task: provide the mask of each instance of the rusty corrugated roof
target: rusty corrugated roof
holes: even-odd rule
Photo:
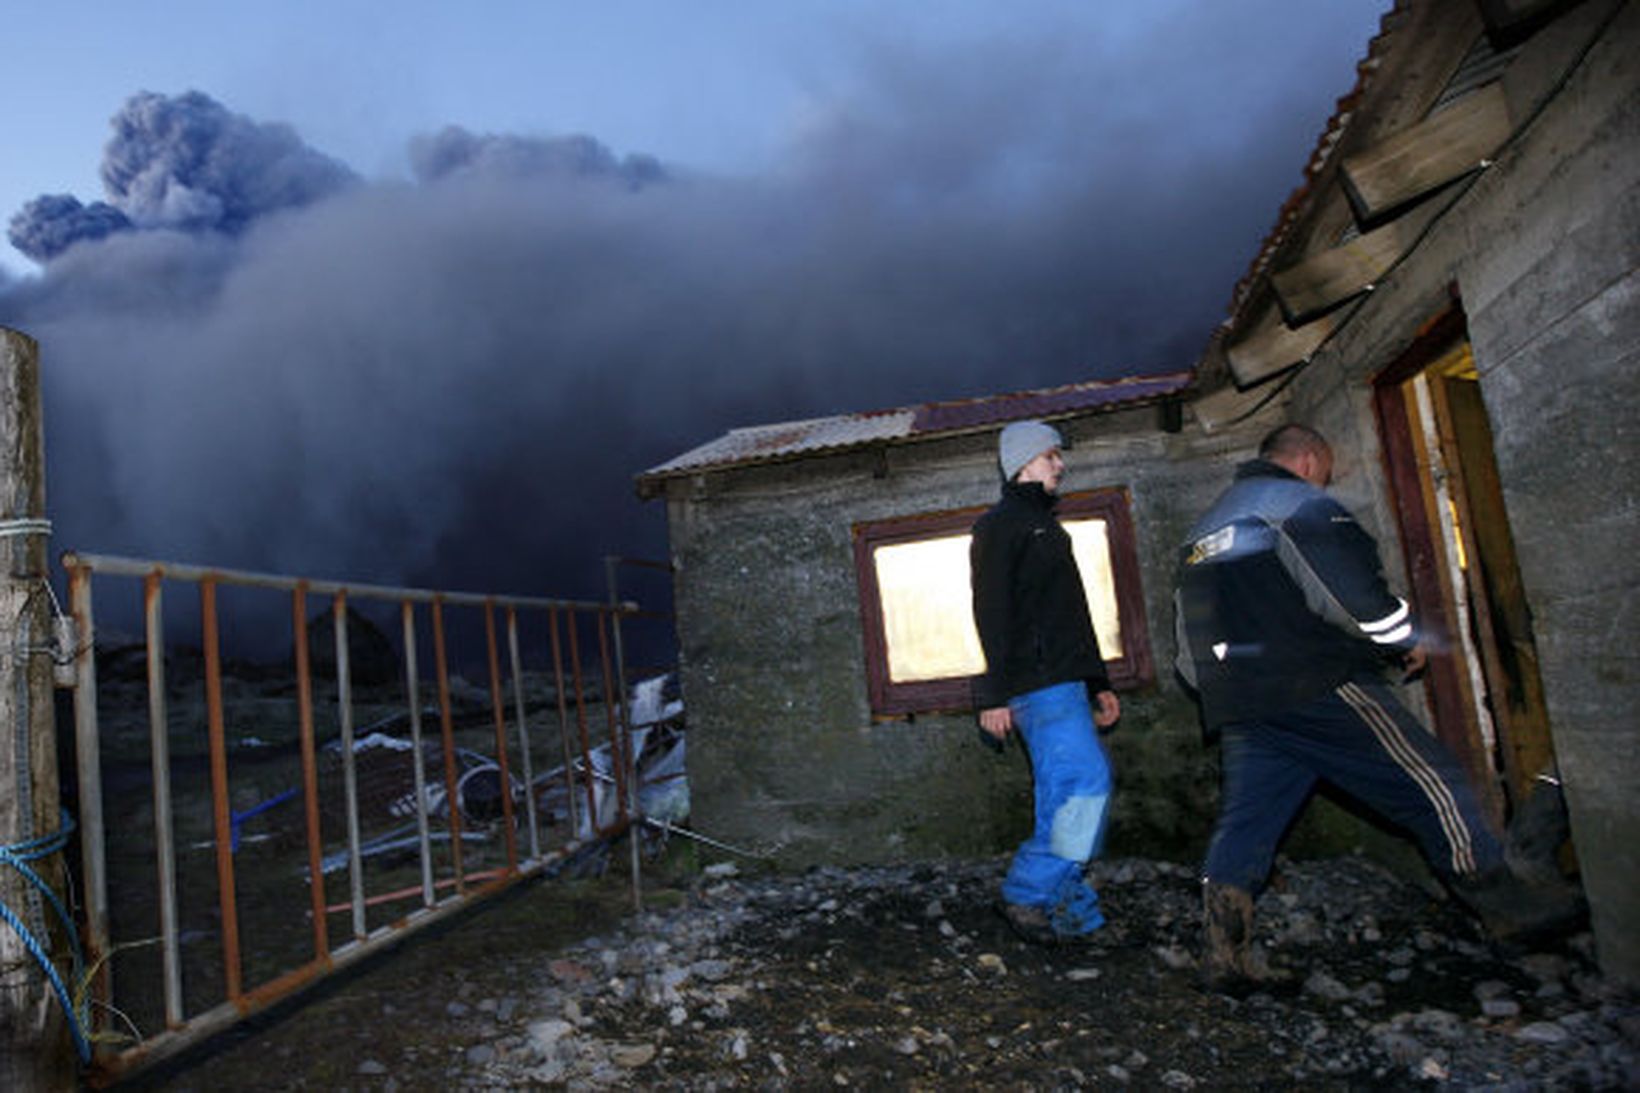
[[[637,479],[640,494],[647,494],[654,482],[678,475],[786,460],[810,455],[977,430],[1012,420],[1064,417],[1159,399],[1182,391],[1192,381],[1192,371],[1111,381],[1091,381],[1051,388],[961,400],[925,403],[918,406],[740,428],[643,472]]]

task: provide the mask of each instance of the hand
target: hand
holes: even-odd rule
[[[1107,690],[1099,692],[1095,695],[1095,707],[1093,718],[1095,725],[1100,728],[1107,728],[1115,724],[1120,716],[1120,702],[1117,695],[1112,691]]]
[[[1000,742],[1005,740],[1014,727],[1010,708],[1005,705],[980,711],[978,718],[981,729]]]
[[[1427,665],[1427,652],[1420,642],[1405,654],[1402,661],[1402,667],[1404,671],[1404,680],[1409,681],[1415,680],[1423,672]]]

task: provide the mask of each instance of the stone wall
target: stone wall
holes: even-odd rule
[[[1364,512],[1391,556],[1396,542],[1371,407],[1371,378],[1403,352],[1421,325],[1448,306],[1454,285],[1465,312],[1535,631],[1557,752],[1603,965],[1610,973],[1640,981],[1640,811],[1635,795],[1640,779],[1640,652],[1633,635],[1640,620],[1640,567],[1634,548],[1640,498],[1640,349],[1640,134],[1640,10],[1630,3],[1548,103],[1373,294],[1293,384],[1292,417],[1317,424],[1342,451],[1341,493]],[[1530,42],[1515,63],[1555,73],[1568,67],[1612,4],[1584,5]]]

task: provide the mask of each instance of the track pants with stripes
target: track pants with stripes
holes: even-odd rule
[[[1208,852],[1204,874],[1211,881],[1257,892],[1265,882],[1280,841],[1319,780],[1329,783],[1410,833],[1436,871],[1448,876],[1470,876],[1503,864],[1503,852],[1457,759],[1402,706],[1384,683],[1348,682],[1315,701],[1276,716],[1225,725],[1222,734],[1223,803]]]

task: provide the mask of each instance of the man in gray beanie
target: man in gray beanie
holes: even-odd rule
[[[970,556],[974,617],[986,660],[986,671],[972,680],[981,729],[999,742],[1017,729],[1030,756],[1034,785],[1035,824],[1032,836],[1019,847],[1002,887],[1003,913],[1014,930],[1029,941],[1048,944],[1084,939],[1104,924],[1096,894],[1084,877],[1085,864],[1097,853],[1102,838],[1112,781],[1097,729],[1113,725],[1121,713],[1097,641],[1069,536],[1052,514],[1065,468],[1060,433],[1038,420],[1008,424],[999,437],[999,464],[1004,481],[1001,498],[974,526]]]

